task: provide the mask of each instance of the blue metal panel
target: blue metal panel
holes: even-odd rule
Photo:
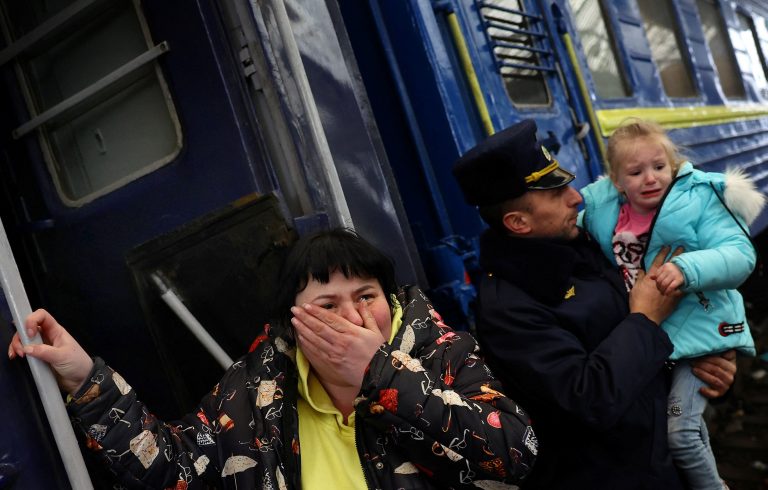
[[[402,283],[413,283],[420,279],[420,266],[414,250],[412,255],[406,252],[413,249],[399,199],[385,173],[388,169],[384,154],[379,154],[374,142],[379,136],[369,131],[375,128],[368,115],[367,99],[361,86],[343,25],[334,25],[334,3],[310,3],[287,5],[295,37],[335,164],[356,230],[376,244],[391,256],[397,257],[398,277]]]
[[[339,2],[344,17],[355,21],[346,23],[346,29],[352,41],[357,61],[364,78],[377,124],[389,161],[397,171],[401,168],[408,169],[407,178],[399,178],[397,185],[408,213],[409,222],[418,243],[423,244],[426,236],[441,236],[451,227],[448,218],[435,201],[442,200],[442,195],[431,175],[431,164],[430,157],[413,108],[413,104],[407,93],[401,69],[397,62],[388,30],[381,32],[385,27],[381,14],[374,16],[366,3],[357,1]],[[440,124],[440,117],[436,114],[435,123]]]
[[[443,46],[441,29],[429,2],[372,2],[365,9],[357,2],[340,2],[350,36],[394,174],[425,269],[430,296],[450,323],[460,328],[457,316],[466,317],[466,311],[456,316],[455,311],[457,298],[467,298],[463,259],[452,230],[457,223],[469,223],[479,230],[482,226],[474,210],[463,205],[459,190],[450,173],[450,165],[458,157],[457,134],[479,132],[465,91],[459,89],[463,81],[452,75],[453,57]],[[469,299],[459,299],[466,305]]]
[[[459,145],[469,147],[466,141],[474,141],[481,134],[462,86],[463,81],[455,77],[453,70],[453,57],[444,46],[440,27],[428,1],[399,2],[379,2],[381,13],[397,56],[398,68],[404,79],[405,94],[412,101],[419,132],[428,150],[427,156],[438,188],[442,190],[441,200],[454,227],[457,223],[468,223],[476,229],[480,227],[477,217],[461,203],[460,192],[450,173],[450,167],[459,155]],[[408,187],[414,181],[422,183],[409,191],[401,191],[407,210],[429,209],[437,204],[425,194],[427,174],[415,175],[414,165],[409,162],[398,162],[390,158],[400,185]],[[420,245],[428,247],[433,245],[445,235],[429,221],[433,219],[426,215],[409,217],[418,241],[424,239]],[[427,207],[415,203],[422,201]]]

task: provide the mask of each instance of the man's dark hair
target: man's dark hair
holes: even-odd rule
[[[503,216],[512,211],[524,211],[531,212],[531,208],[530,204],[523,200],[523,196],[514,199],[506,200],[500,203],[481,206],[478,207],[478,211],[481,217],[484,221],[491,228],[502,234],[506,234],[509,232],[506,228],[503,222]]]
[[[347,278],[355,277],[378,280],[391,307],[391,295],[397,292],[393,261],[351,229],[337,228],[332,230],[318,232],[301,238],[292,247],[284,262],[277,285],[276,300],[272,316],[276,322],[272,326],[278,329],[277,335],[289,332],[291,314],[290,309],[295,303],[295,296],[305,289],[309,281],[313,279],[323,284],[328,283],[332,272],[339,271]]]
[[[485,223],[491,228],[503,234],[505,229],[502,219],[506,213],[504,204],[505,202],[495,204],[482,206],[478,207],[478,212]]]

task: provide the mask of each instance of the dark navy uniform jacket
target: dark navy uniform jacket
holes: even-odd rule
[[[644,315],[629,313],[627,292],[618,271],[608,262],[594,241],[585,232],[571,242],[533,239],[515,239],[488,229],[481,238],[481,266],[486,273],[480,281],[477,329],[480,344],[494,373],[504,382],[508,395],[520,403],[530,413],[539,441],[538,463],[522,487],[528,489],[676,489],[682,486],[668,451],[666,412],[668,374],[665,363],[673,348],[667,335]]]

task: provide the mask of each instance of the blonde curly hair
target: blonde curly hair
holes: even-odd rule
[[[674,176],[677,172],[680,166],[686,159],[682,154],[679,146],[672,142],[667,133],[659,124],[653,121],[636,118],[628,118],[623,121],[610,137],[607,145],[606,156],[608,163],[608,169],[610,177],[615,180],[618,171],[627,152],[633,149],[626,144],[641,138],[649,138],[661,145],[667,156]]]

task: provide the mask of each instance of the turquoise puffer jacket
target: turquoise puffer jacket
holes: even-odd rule
[[[756,253],[749,238],[742,229],[746,225],[738,209],[731,209],[739,220],[738,224],[721,199],[726,189],[726,174],[704,172],[694,169],[690,162],[685,162],[681,167],[661,205],[652,225],[648,248],[643,259],[644,269],[648,269],[662,245],[682,246],[685,252],[671,260],[683,273],[685,280],[681,290],[687,293],[676,309],[662,325],[674,345],[674,351],[670,359],[689,358],[734,349],[745,355],[755,355],[754,343],[747,324],[742,297],[736,290],[747,278],[755,267]],[[599,243],[606,256],[615,263],[612,240],[621,205],[625,201],[607,177],[582,188],[585,209],[580,215],[580,223]],[[753,189],[755,199],[764,200],[763,196]]]

